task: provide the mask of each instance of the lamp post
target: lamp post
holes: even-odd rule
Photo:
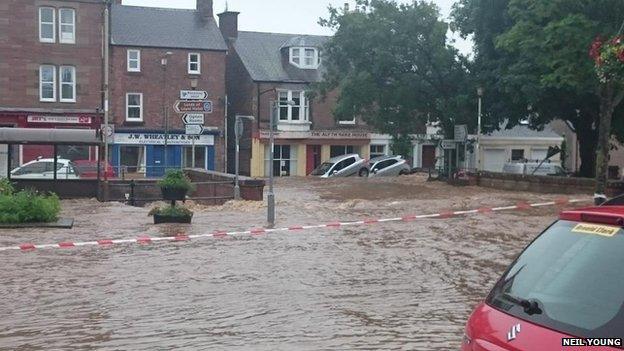
[[[274,148],[275,144],[274,139],[275,121],[277,114],[279,106],[279,101],[277,100],[271,102],[270,124],[269,139],[270,146],[269,169],[269,191],[267,196],[268,204],[268,211],[267,215],[268,223],[269,227],[273,228],[275,224],[275,197],[273,189],[274,177]],[[285,103],[289,106],[294,106],[296,102],[290,100]]]
[[[253,116],[249,116],[235,115],[235,139],[236,143],[235,154],[236,152],[235,159],[235,178],[234,197],[236,201],[241,199],[240,193],[239,178],[239,167],[240,161],[239,163],[240,147],[240,140],[244,132],[243,118],[252,121],[255,119]]]
[[[164,148],[164,171],[166,172],[168,164],[167,159],[168,137],[168,107],[166,101],[166,90],[167,74],[168,57],[172,55],[172,52],[166,52],[161,60],[161,64],[163,68],[163,81],[162,102],[163,114],[165,131]]]
[[[478,118],[477,135],[476,156],[477,154],[476,160],[477,158],[477,171],[481,171],[481,166],[480,143],[481,136],[482,118],[482,98],[484,94],[484,88],[482,87],[478,87],[477,89],[478,101]]]

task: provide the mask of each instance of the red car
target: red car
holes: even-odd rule
[[[587,350],[623,350],[624,329],[624,206],[614,205],[588,208],[562,212],[559,219],[530,244],[508,269],[492,290],[486,300],[477,307],[467,323],[461,349],[467,351]]]
[[[81,179],[97,179],[98,172],[97,167],[97,161],[93,160],[74,160],[73,163],[76,169],[78,174]],[[116,173],[114,169],[111,164],[107,162],[101,161],[100,164],[100,173],[101,177],[114,178],[116,177]]]

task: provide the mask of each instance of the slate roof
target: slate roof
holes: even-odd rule
[[[226,51],[228,48],[214,19],[205,20],[198,11],[194,10],[171,9],[142,7],[113,4],[111,10],[111,43],[115,45],[171,48]]]
[[[538,130],[530,129],[528,125],[518,125],[510,129],[505,129],[505,123],[503,123],[500,130],[492,132],[485,136],[496,138],[562,138],[562,136],[553,131],[549,125],[546,125],[542,131]]]
[[[322,68],[314,70],[310,69],[300,69],[290,64],[286,57],[287,48],[295,46],[304,46],[321,48],[330,38],[325,36],[271,33],[240,31],[238,37],[234,43],[234,47],[251,77],[255,81],[263,81],[286,82],[300,83],[319,82],[322,78]]]

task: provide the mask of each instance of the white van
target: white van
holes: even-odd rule
[[[516,162],[512,163],[506,163],[503,168],[503,173],[514,174],[529,175],[552,176],[559,176],[564,177],[568,175],[568,174],[559,164],[546,162],[544,162],[541,166],[539,162]]]

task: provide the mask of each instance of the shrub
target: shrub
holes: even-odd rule
[[[2,178],[1,180],[0,178],[0,195],[10,195],[14,193],[14,188],[11,182],[6,178]]]
[[[60,201],[57,195],[53,194],[47,195],[41,195],[31,190],[25,190],[12,194],[4,194],[0,195],[0,223],[25,223],[48,222],[57,221],[60,210]]]
[[[168,170],[164,178],[157,183],[161,188],[172,189],[183,189],[187,191],[192,191],[196,188],[191,182],[189,178],[186,176],[182,170]]]
[[[187,208],[180,206],[167,206],[163,208],[156,207],[151,210],[148,215],[153,216],[157,214],[159,215],[173,217],[179,217],[192,216],[193,212]]]

